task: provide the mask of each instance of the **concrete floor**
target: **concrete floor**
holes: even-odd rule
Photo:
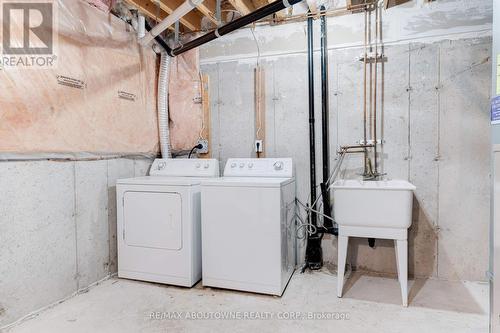
[[[191,289],[174,287],[114,278],[106,281],[84,293],[63,302],[8,330],[9,333],[35,332],[213,332],[313,332],[317,331],[354,332],[447,332],[470,332],[479,333],[488,331],[488,287],[486,283],[452,282],[433,280],[411,280],[409,308],[403,308],[400,304],[399,286],[396,279],[376,276],[356,272],[347,280],[344,299],[336,298],[336,276],[326,269],[316,273],[295,274],[281,298],[269,296],[204,288],[199,284]],[[202,313],[206,316],[215,316],[223,314],[242,315],[258,312],[273,319],[220,320],[214,319],[185,319],[192,312]],[[286,318],[297,311],[301,317],[321,313],[328,316],[345,315],[347,319],[332,318],[312,320],[303,318],[294,320]]]

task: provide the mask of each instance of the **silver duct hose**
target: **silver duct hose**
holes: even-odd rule
[[[162,158],[171,158],[171,153],[169,133],[169,124],[168,101],[168,92],[169,74],[170,56],[166,52],[162,52],[160,66],[158,82],[158,99],[157,103],[158,111],[158,120],[160,144],[160,147]]]

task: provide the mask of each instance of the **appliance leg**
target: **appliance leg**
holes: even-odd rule
[[[340,299],[342,297],[342,293],[344,281],[345,268],[346,262],[348,243],[349,236],[340,236],[339,234],[338,239],[338,263],[337,284],[338,282],[337,291],[337,295]]]
[[[398,271],[398,279],[401,287],[402,299],[403,306],[408,307],[408,245],[407,240],[395,240],[395,246],[397,263]]]

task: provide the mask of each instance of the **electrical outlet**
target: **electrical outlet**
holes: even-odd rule
[[[263,152],[263,140],[255,140],[254,149],[255,147],[255,152],[259,153]]]
[[[208,153],[209,149],[208,148],[208,140],[203,139],[199,139],[197,143],[197,144],[201,144],[203,147],[201,149],[197,149],[197,153],[204,154]]]

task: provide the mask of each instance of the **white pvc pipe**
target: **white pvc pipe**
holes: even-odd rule
[[[140,39],[144,38],[146,33],[145,26],[145,19],[144,15],[140,14],[138,14],[137,31],[138,38]]]
[[[157,36],[189,12],[203,2],[203,0],[187,0],[178,7],[168,16],[164,20],[159,23],[152,29],[148,32],[144,38],[140,39],[140,43],[143,45],[147,45],[149,43]]]
[[[162,52],[159,72],[158,85],[158,99],[157,103],[158,113],[158,122],[160,143],[160,147],[162,158],[170,158],[171,154],[169,132],[169,124],[168,101],[169,68],[170,62],[170,56],[166,52]]]

